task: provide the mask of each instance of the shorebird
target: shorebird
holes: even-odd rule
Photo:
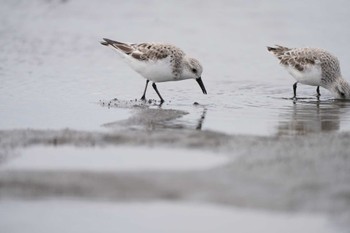
[[[296,91],[298,83],[314,86],[317,86],[316,91],[318,98],[320,95],[320,86],[328,90],[333,94],[335,98],[346,99],[350,99],[350,84],[342,77],[338,59],[333,55],[323,49],[315,48],[289,48],[277,45],[274,47],[267,47],[268,51],[274,54],[279,60],[281,65],[285,67],[287,70],[296,80],[293,86],[294,98],[296,98]]]
[[[195,79],[201,88],[203,93],[207,94],[205,87],[202,81],[201,76],[203,69],[199,61],[186,55],[182,50],[173,45],[160,43],[142,43],[138,44],[134,43],[125,43],[103,38],[104,41],[100,44],[111,47],[117,51],[132,68],[146,79],[146,84],[141,100],[146,100],[146,92],[149,81],[153,81],[152,86],[159,97],[161,103],[165,102],[157,88],[156,83],[160,82],[177,81],[188,79]]]

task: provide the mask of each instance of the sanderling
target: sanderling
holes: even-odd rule
[[[119,54],[123,57],[132,68],[146,79],[146,85],[141,100],[145,100],[146,91],[149,81],[153,82],[152,86],[156,92],[162,104],[164,100],[160,94],[155,83],[157,82],[176,81],[188,79],[195,79],[201,88],[204,94],[207,94],[205,87],[202,81],[201,76],[203,69],[199,61],[186,55],[182,50],[172,45],[159,43],[142,43],[138,44],[117,42],[109,39],[103,38],[102,45],[109,46],[117,50]]]
[[[268,51],[274,54],[280,61],[280,62],[296,80],[293,86],[294,96],[293,98],[296,98],[296,93],[297,83],[300,83],[313,86],[317,86],[316,92],[318,98],[320,95],[319,88],[320,86],[327,89],[337,98],[346,99],[350,99],[350,84],[344,79],[342,77],[338,59],[333,55],[323,49],[313,48],[289,48],[277,45],[275,47],[267,47]]]

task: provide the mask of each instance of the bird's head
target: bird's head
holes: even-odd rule
[[[182,73],[182,75],[184,79],[195,79],[201,88],[204,94],[207,94],[205,87],[202,81],[201,77],[203,70],[203,69],[199,61],[193,58],[189,58],[185,60],[183,75]]]
[[[332,89],[333,94],[336,98],[343,99],[350,99],[350,86],[348,82],[342,78],[339,78],[334,85]]]

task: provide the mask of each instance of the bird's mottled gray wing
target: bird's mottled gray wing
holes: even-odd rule
[[[142,43],[134,46],[135,49],[132,55],[134,58],[142,60],[160,60],[169,57],[172,59],[170,60],[177,59],[181,59],[184,55],[184,53],[179,49],[174,46],[166,44],[150,43]]]
[[[299,49],[289,48],[281,46],[277,46],[275,47],[268,47],[268,51],[272,52],[280,61],[281,64],[287,66],[291,66],[300,71],[304,71],[308,67],[311,65],[318,65],[321,63],[319,55],[320,51],[316,49],[301,48]]]

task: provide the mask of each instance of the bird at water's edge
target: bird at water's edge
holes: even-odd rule
[[[207,94],[205,87],[202,81],[201,76],[203,69],[199,61],[186,55],[182,50],[172,45],[159,43],[142,43],[138,44],[130,43],[124,43],[103,38],[104,41],[100,44],[111,47],[117,51],[132,68],[146,79],[146,85],[141,100],[146,100],[146,92],[149,81],[153,81],[152,86],[156,92],[162,104],[164,101],[157,88],[156,83],[159,82],[176,81],[188,79],[195,79],[204,93]]]
[[[268,51],[275,55],[279,60],[281,65],[285,67],[287,70],[296,80],[293,86],[294,98],[296,98],[296,91],[298,83],[314,86],[317,86],[317,97],[320,96],[319,86],[329,90],[333,94],[335,98],[346,99],[350,99],[350,84],[342,77],[338,58],[323,49],[313,48],[289,48],[277,45],[275,47],[267,47]]]

